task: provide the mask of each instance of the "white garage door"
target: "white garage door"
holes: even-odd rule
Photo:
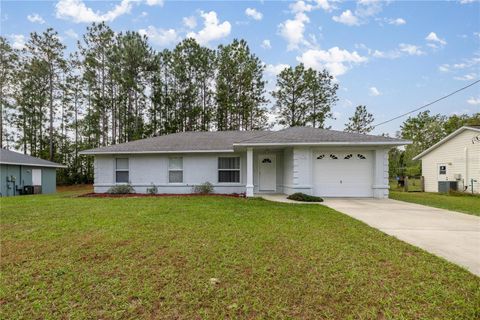
[[[373,179],[373,160],[372,153],[363,151],[347,152],[333,152],[316,152],[313,159],[314,163],[314,180],[313,182],[315,195],[326,197],[373,197],[372,189]]]

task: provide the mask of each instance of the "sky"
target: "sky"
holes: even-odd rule
[[[357,105],[365,105],[379,123],[409,111],[478,80],[480,76],[480,2],[476,0],[438,1],[384,1],[368,0],[348,1],[314,0],[292,1],[193,1],[132,0],[110,1],[61,0],[44,1],[0,0],[0,34],[8,39],[14,47],[21,48],[31,32],[53,27],[70,50],[75,50],[75,44],[92,22],[106,21],[116,32],[131,30],[146,34],[153,48],[157,50],[174,47],[176,43],[187,37],[194,37],[200,44],[213,48],[237,38],[245,38],[251,49],[264,63],[268,91],[275,89],[275,76],[287,65],[295,66],[300,63],[319,70],[326,68],[339,84],[339,101],[333,108],[335,119],[326,121],[334,129],[342,130]],[[428,108],[431,112],[447,115],[480,112],[480,83]],[[388,133],[394,135],[406,117],[374,128],[374,134]]]

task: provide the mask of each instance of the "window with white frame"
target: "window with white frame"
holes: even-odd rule
[[[173,158],[169,158],[169,183],[183,183],[183,158],[181,157],[171,157]]]
[[[240,183],[240,157],[218,157],[218,183]]]
[[[116,169],[115,175],[116,179],[116,183],[129,183],[129,159],[127,158],[116,158],[116,164],[115,171]]]

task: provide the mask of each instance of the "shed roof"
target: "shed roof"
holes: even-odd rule
[[[34,157],[20,153],[0,148],[0,164],[19,165],[30,166],[43,167],[66,168],[66,166],[61,164]]]
[[[469,126],[464,126],[458,129],[435,144],[429,148],[425,150],[413,158],[413,160],[418,160],[422,158],[424,156],[440,146],[446,142],[450,140],[459,134],[464,131],[469,130],[475,131],[480,133],[480,126],[475,125],[471,125]]]

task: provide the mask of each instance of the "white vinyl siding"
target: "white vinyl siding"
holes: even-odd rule
[[[169,159],[169,172],[168,170],[169,178],[169,183],[183,183],[183,158],[181,157],[172,157],[170,158]]]
[[[455,181],[457,176],[461,176],[457,187],[461,190],[468,186],[467,192],[471,192],[471,179],[477,180],[474,184],[474,192],[480,193],[480,143],[473,143],[473,139],[480,134],[478,131],[469,130],[465,130],[428,153],[421,159],[422,163],[422,174],[425,180],[425,192],[438,192],[439,170],[439,165],[446,165],[446,175],[441,177],[445,180]]]
[[[116,158],[115,161],[116,161],[115,178],[116,183],[129,183],[129,159],[127,158]]]

